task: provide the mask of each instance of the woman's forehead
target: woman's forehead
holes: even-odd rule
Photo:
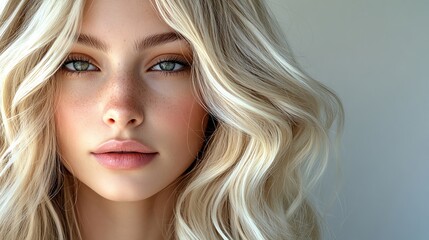
[[[97,36],[98,38],[105,39],[107,38],[119,41],[132,41],[136,38],[140,38],[149,35],[165,32],[173,31],[161,18],[155,8],[155,5],[149,0],[129,0],[125,1],[109,0],[91,0],[86,3],[82,22],[81,33],[83,33]]]

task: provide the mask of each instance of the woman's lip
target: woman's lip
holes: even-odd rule
[[[135,169],[146,165],[152,161],[156,157],[157,153],[150,153],[128,152],[109,152],[107,153],[93,153],[93,155],[100,164],[105,167],[111,169],[124,170],[131,169]]]
[[[157,152],[142,144],[142,143],[132,140],[122,140],[124,141],[116,140],[110,140],[108,141],[103,143],[97,147],[95,151],[91,152],[94,154],[116,153],[137,153],[150,154],[154,154]]]

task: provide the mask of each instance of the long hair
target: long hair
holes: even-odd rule
[[[215,123],[204,148],[190,171],[183,176],[175,208],[174,221],[170,234],[171,238],[184,239],[319,239],[319,216],[308,200],[308,192],[323,172],[329,157],[330,140],[328,132],[337,116],[340,128],[343,114],[340,101],[331,91],[305,74],[294,61],[278,26],[261,0],[217,1],[156,0],[154,5],[165,22],[187,40],[193,51],[192,78],[197,96]],[[0,239],[80,239],[73,203],[75,188],[58,159],[53,118],[57,88],[53,76],[67,55],[79,28],[84,4],[83,0],[75,1],[24,0],[18,1],[9,0],[1,2],[0,11],[0,107],[2,123],[0,129]]]
[[[68,47],[72,44],[79,25],[79,20],[83,7],[83,1],[74,1],[13,0],[9,1],[1,1],[0,14],[0,109],[1,117],[0,140],[0,239],[65,239],[65,229],[69,229],[65,214],[73,215],[73,212],[61,198],[65,193],[61,192],[68,186],[63,186],[64,180],[57,154],[54,119],[53,119],[56,85],[52,78],[68,52]]]
[[[330,141],[328,131],[337,115],[341,128],[342,108],[339,100],[331,91],[302,72],[294,61],[278,26],[262,1],[256,0],[226,1],[194,1],[160,0],[155,2],[163,19],[188,40],[194,51],[194,76],[195,88],[202,102],[217,121],[217,127],[212,135],[204,156],[192,175],[186,188],[180,197],[176,209],[176,235],[181,239],[317,239],[319,235],[317,214],[308,199],[308,191],[321,175],[328,159]]]

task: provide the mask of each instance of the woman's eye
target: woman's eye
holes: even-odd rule
[[[69,61],[64,64],[64,68],[69,71],[75,72],[88,71],[97,71],[98,69],[97,67],[92,64],[88,61],[82,60],[71,60],[73,61]]]
[[[165,71],[170,72],[179,71],[186,67],[185,64],[180,63],[175,61],[163,61],[155,65],[151,68],[151,70],[156,71]]]

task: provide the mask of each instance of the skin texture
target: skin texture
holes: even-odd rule
[[[174,201],[171,193],[175,186],[173,182],[190,166],[203,144],[207,113],[198,103],[192,92],[190,69],[186,62],[191,60],[192,56],[190,48],[182,38],[151,46],[136,48],[136,43],[155,34],[174,31],[160,19],[150,1],[132,0],[126,2],[114,0],[92,0],[86,5],[80,34],[95,38],[104,43],[102,48],[82,39],[75,43],[63,67],[56,75],[60,88],[55,115],[58,143],[63,164],[80,182],[78,190],[77,211],[84,239],[162,239],[163,226],[170,220],[172,206]],[[126,169],[109,169],[97,162],[93,154],[100,145],[109,140],[135,140],[158,154],[147,164],[138,168]],[[174,70],[167,71],[158,63],[163,61]]]

